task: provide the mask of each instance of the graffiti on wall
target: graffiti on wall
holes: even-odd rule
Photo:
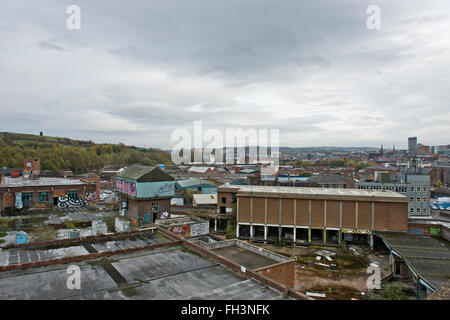
[[[89,192],[77,197],[70,197],[66,194],[67,195],[59,196],[58,198],[58,202],[57,206],[62,209],[73,207],[79,207],[88,205],[92,205],[96,203],[96,199],[97,197],[95,192]]]
[[[173,191],[174,187],[174,184],[170,182],[165,184],[164,184],[160,186],[158,192],[162,194],[163,193],[165,193]]]
[[[83,197],[85,203],[89,205],[91,204],[95,204],[96,202],[96,193],[94,192],[90,192],[92,193],[85,193]]]
[[[408,232],[409,230],[409,234],[410,233],[418,235],[423,235],[423,233],[421,229],[415,228],[409,228]]]
[[[430,228],[430,234],[433,235],[439,235],[440,233],[440,228]]]
[[[147,213],[143,215],[143,218],[144,224],[149,224],[151,221],[151,213]]]
[[[73,198],[66,195],[58,197],[58,204],[57,206],[62,209],[73,207],[76,207],[85,206],[85,202],[82,197]]]
[[[195,236],[207,234],[209,233],[209,223],[200,223],[196,224],[192,224],[191,227],[191,236]]]
[[[184,225],[182,226],[173,226],[169,228],[169,231],[173,233],[185,236],[190,236],[190,226],[188,225]]]
[[[18,209],[22,209],[23,207],[22,196],[22,192],[21,194],[20,192],[15,194],[15,207]]]
[[[137,193],[136,190],[136,184],[133,182],[129,182],[122,180],[116,180],[116,190],[125,194],[135,197]]]

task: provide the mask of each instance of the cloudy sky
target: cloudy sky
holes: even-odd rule
[[[205,129],[248,128],[279,128],[281,146],[386,146],[407,147],[407,136],[419,136],[419,142],[434,145],[450,143],[450,3],[446,0],[370,0],[219,0],[168,0],[160,1],[138,0],[0,1],[0,131],[35,133],[114,143],[121,142],[141,146],[172,147],[171,132],[182,127],[193,132],[193,121],[202,120]],[[67,7],[73,4],[81,8],[81,30],[70,30],[66,27]],[[381,30],[367,29],[367,7],[374,4],[381,8]]]

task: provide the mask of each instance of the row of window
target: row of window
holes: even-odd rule
[[[360,185],[359,184],[358,189],[375,190],[385,190],[398,192],[403,193],[407,192],[407,187],[401,186],[391,186],[371,185]],[[426,187],[411,187],[408,189],[412,192],[416,191],[417,192],[427,192],[428,188]]]
[[[24,204],[25,205],[34,203],[34,192],[23,192],[22,195],[22,200]],[[38,203],[42,203],[49,202],[50,200],[50,192],[38,192]],[[77,199],[78,197],[78,190],[71,190],[69,191],[68,192],[68,197],[72,199]]]
[[[415,202],[413,201],[417,202],[421,202],[421,198],[419,197],[416,198],[412,197],[410,198],[410,202]],[[423,202],[428,202],[428,198],[425,197],[423,198],[422,199]]]
[[[427,213],[427,209],[425,208],[422,209],[418,208],[416,209],[416,213],[422,213],[420,212],[424,213]],[[410,208],[410,213],[414,213],[414,208]]]

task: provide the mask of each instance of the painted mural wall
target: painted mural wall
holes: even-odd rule
[[[175,195],[175,181],[151,182],[139,182],[117,178],[116,181],[116,189],[117,191],[132,197],[141,198],[159,198],[170,197]]]

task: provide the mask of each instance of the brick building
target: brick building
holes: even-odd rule
[[[124,213],[128,214],[134,224],[143,224],[154,223],[156,219],[160,219],[162,213],[170,211],[170,201],[175,193],[175,179],[166,173],[158,167],[151,167],[147,166],[133,165],[124,170],[116,176],[116,190],[119,194],[121,206]]]
[[[371,191],[351,189],[337,189],[286,187],[256,186],[233,186],[225,185],[218,188],[218,207],[230,208],[237,204],[237,237],[243,239],[251,239],[255,241],[260,241],[327,244],[332,243],[338,244],[343,242],[368,243],[373,244],[373,231],[408,231],[408,198],[400,194],[388,191]]]
[[[93,176],[67,179],[58,177],[44,177],[40,176],[40,163],[39,159],[25,159],[24,167],[21,176],[17,177],[0,175],[0,211],[5,214],[13,214],[28,208],[37,206],[47,208],[55,206],[62,208],[77,206],[82,206],[93,203],[97,203],[99,198],[99,176]]]

